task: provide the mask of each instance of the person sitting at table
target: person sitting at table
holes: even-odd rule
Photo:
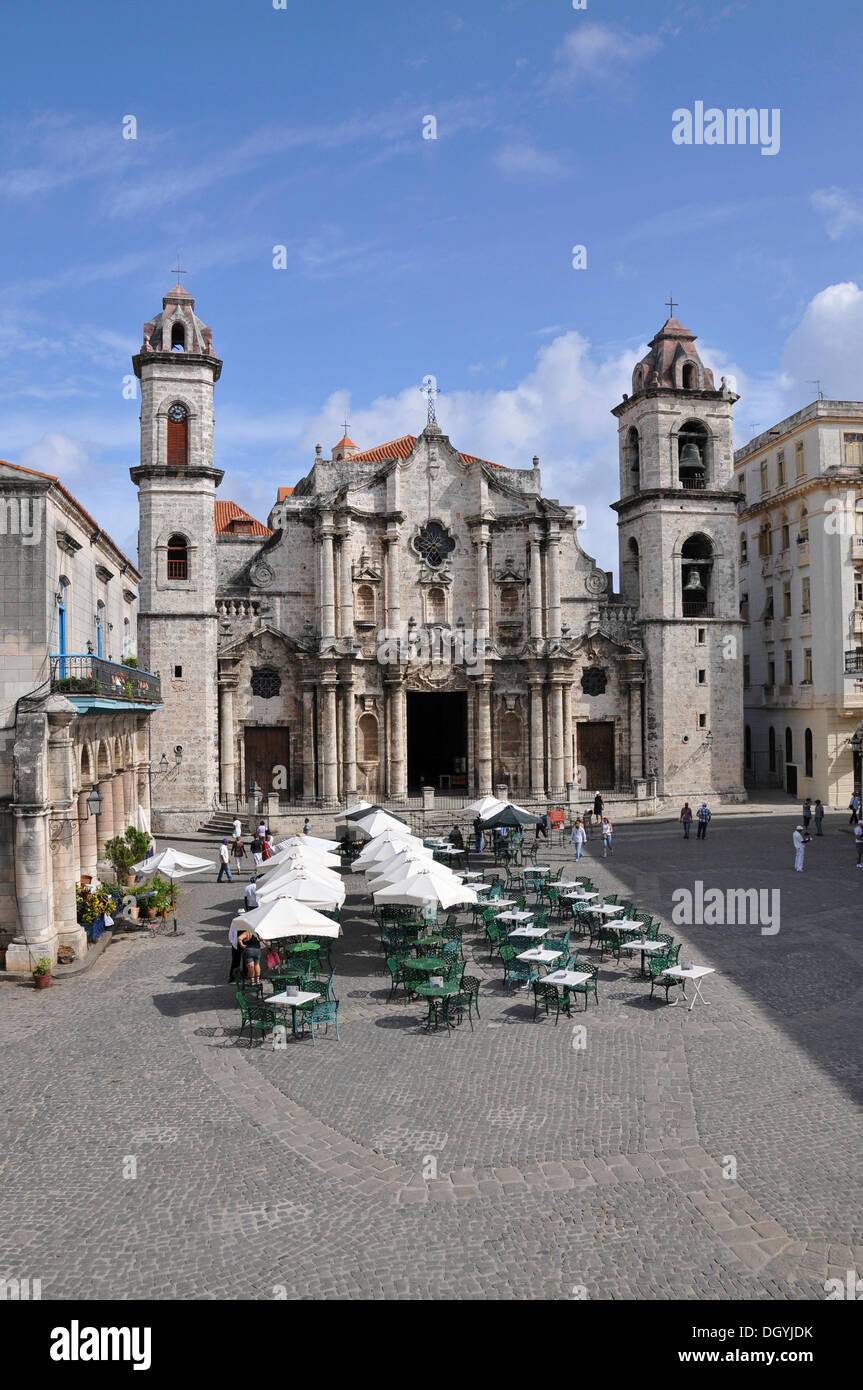
[[[463,851],[464,848],[464,840],[459,828],[456,824],[451,831],[449,839],[453,847]]]
[[[242,959],[249,978],[250,983],[255,984],[261,983],[260,966],[261,944],[260,940],[252,930],[241,930],[237,936],[238,945],[242,952]]]

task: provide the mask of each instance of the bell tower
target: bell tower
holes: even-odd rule
[[[622,600],[637,606],[648,662],[646,771],[655,775],[660,796],[700,798],[721,795],[742,800],[742,638],[737,575],[737,491],[733,473],[733,406],[738,398],[723,378],[718,391],[695,346],[695,336],[672,316],[651,341],[648,353],[634,368],[631,393],[613,411],[619,422],[620,501],[613,504],[618,516]]]
[[[198,828],[201,811],[209,811],[218,788],[218,753],[215,492],[223,476],[213,460],[214,387],[223,365],[213,352],[212,331],[194,315],[195,302],[179,281],[162,300],[162,311],[144,326],[142,346],[132,363],[141,388],[140,464],[129,471],[139,498],[139,564],[142,574],[138,628],[140,666],[160,673],[163,705],[152,721],[154,829],[177,832]],[[168,771],[159,771],[158,761],[164,753]]]

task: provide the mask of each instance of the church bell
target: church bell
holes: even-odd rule
[[[697,445],[689,441],[683,448],[680,458],[680,467],[703,470],[703,463],[701,453]]]
[[[684,587],[686,591],[704,591],[704,586],[698,569],[694,568],[690,570]]]

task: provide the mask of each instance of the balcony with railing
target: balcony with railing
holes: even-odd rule
[[[700,618],[698,617],[710,618],[714,617],[714,603],[706,600],[684,600],[682,605],[684,618]]]
[[[863,650],[845,651],[845,674],[852,674],[863,673]]]
[[[161,685],[159,676],[137,668],[111,662],[90,654],[55,654],[50,657],[51,672],[50,678],[51,690],[66,696],[80,711],[104,708],[118,708],[151,709],[161,705]]]

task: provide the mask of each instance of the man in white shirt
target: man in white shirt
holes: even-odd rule
[[[259,906],[256,893],[256,879],[253,875],[250,879],[244,890],[244,900],[246,911],[254,910]]]
[[[219,847],[220,866],[218,875],[217,882],[221,882],[224,875],[226,875],[229,882],[233,882],[230,867],[230,852],[227,839],[225,837]]]
[[[579,861],[583,854],[583,848],[587,838],[585,829],[580,817],[572,827],[570,838],[576,850],[576,860]]]
[[[804,865],[805,847],[806,841],[804,829],[802,825],[798,825],[793,834],[793,843],[795,851],[795,858],[794,867],[795,871],[802,872]]]

